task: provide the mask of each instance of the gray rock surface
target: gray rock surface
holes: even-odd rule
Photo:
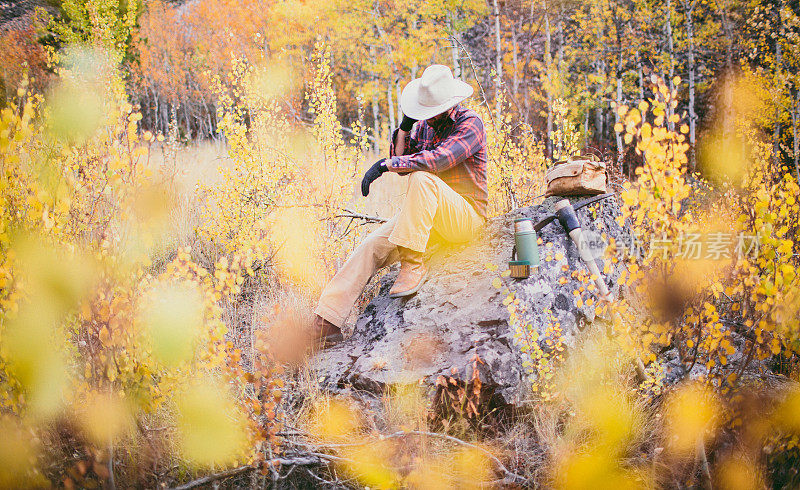
[[[571,276],[573,271],[585,269],[576,249],[557,220],[540,231],[541,268],[527,279],[517,280],[500,276],[510,259],[513,243],[513,220],[519,217],[531,218],[535,223],[552,213],[556,198],[548,198],[540,205],[520,209],[489,221],[482,235],[471,244],[439,249],[428,262],[430,269],[429,278],[417,295],[407,299],[390,299],[387,293],[397,274],[397,265],[381,279],[380,291],[359,316],[353,334],[343,343],[317,354],[309,364],[324,390],[335,391],[346,389],[363,390],[378,395],[389,386],[409,383],[433,386],[440,374],[466,382],[473,376],[473,363],[476,353],[485,364],[479,366],[481,381],[501,403],[517,405],[528,395],[528,383],[523,364],[526,358],[515,338],[515,330],[525,325],[539,334],[541,349],[549,349],[543,341],[550,326],[559,324],[565,345],[572,345],[577,334],[588,324],[595,321],[595,306],[587,304],[593,293],[583,290],[583,305],[578,307],[575,292],[588,284]],[[628,236],[615,220],[619,213],[618,203],[613,197],[578,210],[578,216],[601,271],[606,267],[606,282],[614,293],[618,293],[619,268],[603,257],[609,236],[624,240]],[[503,303],[512,291],[517,299],[518,323],[510,325],[508,307]],[[500,277],[503,285],[498,289],[492,284]]]

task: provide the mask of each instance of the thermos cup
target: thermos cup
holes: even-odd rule
[[[511,271],[511,276],[515,278],[525,278],[529,277],[531,268],[537,271],[540,264],[538,246],[538,236],[533,227],[532,220],[525,218],[515,219],[514,225],[515,229],[515,249],[516,255],[515,259],[508,264]]]

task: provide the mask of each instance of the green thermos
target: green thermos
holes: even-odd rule
[[[537,270],[540,264],[540,260],[538,246],[538,236],[534,229],[532,221],[526,218],[515,219],[514,225],[515,229],[515,236],[514,259],[508,264],[511,271],[511,276],[515,278],[525,278],[529,277],[531,269]]]

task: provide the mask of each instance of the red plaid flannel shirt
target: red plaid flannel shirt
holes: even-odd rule
[[[407,173],[411,171],[427,171],[435,174],[468,201],[482,217],[486,218],[487,200],[488,196],[486,170],[487,160],[486,135],[482,120],[474,111],[458,105],[438,132],[425,121],[419,121],[406,137],[404,155],[391,157],[388,169],[400,173]],[[391,140],[390,155],[394,152],[395,131]]]

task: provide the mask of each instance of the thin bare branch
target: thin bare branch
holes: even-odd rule
[[[346,218],[360,219],[369,222],[380,223],[384,223],[388,221],[387,219],[376,216],[371,216],[355,212],[345,208],[345,213],[335,215],[335,218],[345,217]]]

